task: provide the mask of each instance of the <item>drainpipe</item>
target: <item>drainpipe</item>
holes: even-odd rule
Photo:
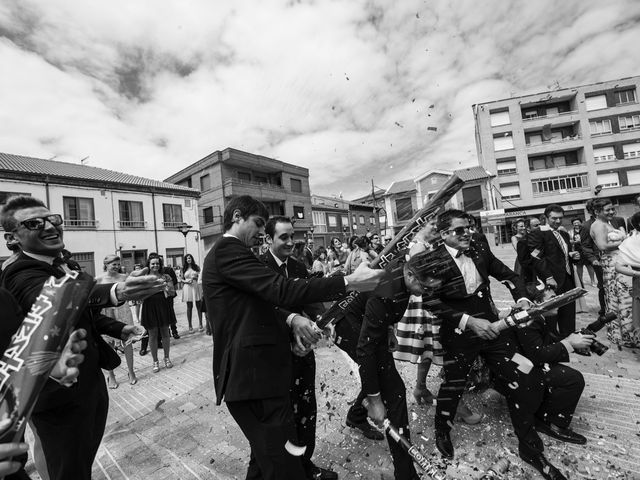
[[[156,218],[155,198],[155,194],[153,190],[152,191],[152,205],[153,221],[153,225],[155,244],[155,250],[158,254],[162,254],[159,252],[158,241],[158,236]]]

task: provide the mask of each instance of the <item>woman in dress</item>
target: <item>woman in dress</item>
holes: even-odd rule
[[[345,271],[346,275],[352,274],[361,262],[371,260],[368,253],[370,246],[370,240],[365,236],[359,237],[355,236],[350,239],[350,244],[351,250],[345,262]]]
[[[320,246],[315,250],[314,255],[314,261],[312,267],[312,273],[321,273],[323,277],[328,276],[331,272],[331,267],[329,264],[327,256],[327,251],[324,247]]]
[[[144,299],[141,311],[141,324],[147,329],[149,336],[149,346],[151,351],[153,362],[153,372],[157,373],[160,368],[158,358],[158,335],[162,340],[162,347],[164,351],[164,364],[166,368],[172,368],[173,365],[170,359],[170,324],[172,319],[171,310],[171,305],[168,291],[165,290]],[[148,259],[147,267],[149,268],[149,274],[164,278],[166,282],[171,282],[169,275],[161,273],[163,269],[162,259],[157,256],[153,256]]]
[[[202,297],[198,282],[200,274],[200,268],[195,262],[191,254],[185,254],[183,264],[184,268],[182,276],[183,287],[182,292],[182,301],[187,303],[187,316],[189,333],[193,333],[192,320],[193,307],[195,302],[199,323],[199,332],[204,331],[202,319]]]
[[[524,240],[526,237],[526,221],[522,218],[518,218],[513,222],[512,227],[514,234],[511,238],[511,243],[513,248],[517,253],[517,246],[518,242]],[[520,276],[522,272],[522,268],[517,256],[514,265],[514,272]]]
[[[612,224],[612,220],[615,215],[615,207],[609,199],[602,198],[593,201],[593,207],[596,218],[591,227],[590,234],[600,252],[600,260],[603,270],[604,287],[607,310],[616,314],[618,318],[607,325],[607,335],[610,341],[620,346],[635,347],[639,346],[638,333],[633,327],[631,286],[631,278],[616,271],[615,265],[619,254],[619,248],[626,236],[624,227],[615,228]]]
[[[97,278],[97,283],[115,283],[125,281],[128,275],[121,273],[121,260],[119,256],[115,255],[107,255],[103,262],[105,274]],[[103,310],[104,315],[130,325],[134,325],[132,310],[127,302],[118,307],[110,307]],[[132,344],[123,345],[120,340],[120,348],[124,347],[124,353],[128,371],[129,381],[131,385],[137,384],[137,378],[134,369]],[[118,388],[119,385],[116,379],[114,370],[108,371],[107,384],[109,388],[113,389]],[[104,336],[105,339],[114,349],[117,341],[110,337]]]
[[[344,247],[341,241],[338,237],[332,237],[329,246],[327,254],[329,264],[331,268],[331,273],[341,271],[348,255],[348,251]]]
[[[640,212],[636,212],[629,220],[629,225],[631,229],[630,235],[619,245],[619,254],[616,260],[615,268],[618,273],[628,276],[632,279],[632,325],[635,332],[640,332]]]

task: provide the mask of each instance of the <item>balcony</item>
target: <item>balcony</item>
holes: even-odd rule
[[[122,220],[118,221],[118,226],[122,229],[145,229],[147,225],[147,221],[133,220]]]
[[[174,229],[182,226],[185,223],[182,221],[163,221],[162,224],[164,229]]]
[[[64,219],[64,227],[70,229],[96,229],[98,225],[98,221],[94,219],[88,220],[90,219],[75,219],[77,220],[69,219]]]
[[[274,184],[239,179],[230,177],[225,179],[223,183],[224,197],[247,195],[263,199],[284,200],[288,192],[283,186]]]
[[[563,138],[553,138],[549,140],[543,140],[539,143],[529,144],[526,145],[528,154],[533,155],[543,153],[576,149],[582,146],[581,135],[575,134],[576,135],[566,136]]]
[[[523,126],[527,131],[542,127],[549,124],[556,125],[569,125],[577,123],[580,121],[580,116],[579,111],[574,110],[550,115],[536,115],[524,117],[522,118]]]

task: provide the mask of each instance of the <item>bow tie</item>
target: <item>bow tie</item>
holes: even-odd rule
[[[468,250],[458,250],[456,254],[456,258],[458,258],[462,255],[464,255],[468,257],[470,257],[471,249],[466,249]]]

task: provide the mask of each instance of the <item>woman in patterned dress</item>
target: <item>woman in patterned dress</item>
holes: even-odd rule
[[[632,278],[632,324],[633,328],[636,332],[640,332],[640,212],[636,212],[628,221],[632,229],[629,236],[623,241],[619,247],[619,254],[617,258],[615,267],[617,272]]]
[[[115,255],[107,255],[103,261],[105,273],[97,279],[97,283],[114,283],[126,280],[128,275],[121,273],[121,260],[119,256]],[[134,325],[134,321],[131,309],[128,303],[126,302],[118,307],[110,307],[103,310],[104,315],[108,316],[129,325]],[[133,351],[132,344],[124,345],[124,353],[128,371],[129,381],[131,385],[135,385],[137,381],[133,363]],[[110,370],[108,373],[107,383],[109,388],[114,389],[119,387],[114,371]],[[116,340],[105,336],[105,338],[111,346],[115,347]]]
[[[182,289],[182,301],[187,303],[187,316],[189,333],[193,333],[192,320],[193,307],[195,302],[199,323],[199,332],[204,331],[202,319],[202,297],[198,282],[200,274],[200,268],[195,262],[191,254],[185,254],[183,263],[184,267],[182,275],[183,288]]]
[[[618,318],[607,325],[607,337],[615,344],[627,347],[636,347],[640,344],[637,330],[633,327],[632,304],[632,289],[631,278],[616,271],[615,265],[619,254],[618,248],[622,243],[626,236],[624,227],[615,228],[612,224],[612,220],[615,215],[615,207],[609,199],[604,198],[593,201],[593,207],[596,218],[591,227],[590,234],[600,252],[600,260],[603,270],[604,285],[607,310],[616,314]]]

